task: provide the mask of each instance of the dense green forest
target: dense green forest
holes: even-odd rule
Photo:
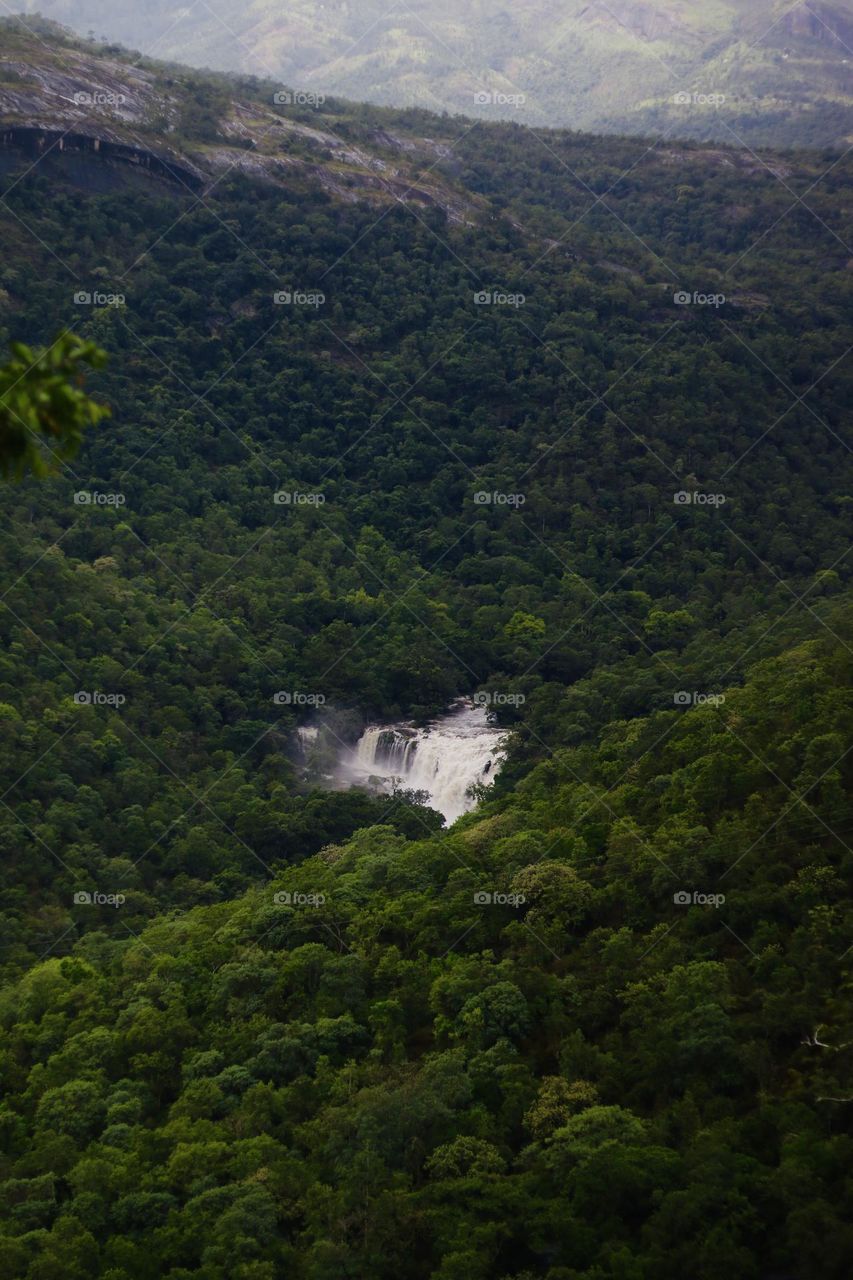
[[[556,133],[536,147],[524,129],[332,103],[317,121],[357,157],[341,163],[307,134],[294,135],[289,181],[259,181],[229,165],[203,193],[94,154],[2,150],[0,339],[47,347],[66,329],[110,358],[87,373],[85,393],[112,410],[52,476],[3,485],[0,685],[1,1271],[12,1280],[186,1280],[527,1280],[840,1279],[849,1273],[851,1189],[850,628],[851,158],[833,153],[751,154],[685,143],[645,153],[637,140]],[[422,797],[307,787],[291,748],[316,703],[342,743],[371,719],[426,718],[478,690],[505,695],[495,713],[512,733],[507,763],[477,809],[448,830]],[[227,82],[174,73],[183,100],[168,144],[193,163],[221,146]],[[413,203],[388,192],[388,130],[412,148],[432,201]]]
[[[812,641],[759,665],[725,704],[612,724],[598,746],[558,749],[514,790],[438,838],[409,838],[385,824],[364,829],[240,897],[157,919],[128,937],[91,932],[65,958],[47,957],[4,993],[4,1205],[6,1274],[39,1277],[442,1277],[685,1277],[846,1276],[850,1247],[850,997],[849,810],[842,759],[853,713],[843,644]]]

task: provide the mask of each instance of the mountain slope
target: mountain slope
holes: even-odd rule
[[[524,130],[354,104],[275,101],[275,84],[193,72],[0,26],[0,337],[47,344],[68,327],[109,351],[88,388],[113,414],[52,479],[4,488],[0,532],[0,1259],[8,1280],[683,1280],[847,1280],[850,1252],[850,555],[851,254],[847,225],[853,158]],[[423,719],[476,692],[511,736],[507,762],[482,806],[448,831],[418,794],[314,789],[296,760],[295,731],[322,723],[343,749],[372,721]]]
[[[850,767],[838,760],[853,725],[844,649],[830,642],[803,646],[756,668],[727,704],[609,727],[596,751],[564,751],[534,772],[511,804],[493,805],[442,840],[407,842],[385,826],[363,831],[241,898],[157,921],[121,941],[93,935],[66,958],[47,957],[0,997],[4,1045],[3,1151],[0,1166],[4,1267],[9,1278],[268,1280],[285,1273],[303,1280],[462,1280],[616,1280],[620,1277],[715,1280],[726,1270],[742,1279],[845,1280],[850,1250],[850,925],[849,875]],[[791,792],[808,791],[808,806],[791,805]]]
[[[529,0],[498,11],[484,0],[472,0],[462,8],[445,0],[419,0],[389,7],[378,0],[319,4],[305,0],[282,6],[259,0],[240,6],[221,0],[179,11],[159,0],[144,5],[87,0],[33,0],[29,8],[85,32],[91,29],[158,57],[172,57],[197,65],[262,73],[306,89],[392,105],[415,105],[485,118],[508,117],[538,128],[556,125],[621,132],[650,132],[776,145],[840,145],[853,137],[853,2],[845,0],[716,0],[698,5],[681,0]]]

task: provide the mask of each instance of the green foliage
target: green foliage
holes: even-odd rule
[[[219,138],[221,122],[231,101],[224,88],[201,77],[194,77],[186,83],[175,128],[179,137],[190,142],[213,142]]]
[[[0,474],[21,478],[28,470],[40,477],[57,471],[61,463],[75,456],[81,447],[85,426],[95,425],[110,413],[108,408],[91,400],[82,389],[82,364],[101,369],[106,361],[106,353],[91,341],[85,341],[69,333],[62,333],[47,349],[35,351],[21,342],[12,343],[13,358],[0,368]]]

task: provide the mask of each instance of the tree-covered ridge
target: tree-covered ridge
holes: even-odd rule
[[[843,1277],[849,1248],[850,1140],[843,1132],[849,1100],[849,808],[851,704],[845,646],[829,641],[806,644],[758,665],[724,704],[612,725],[596,747],[563,750],[530,774],[509,803],[491,805],[439,839],[408,841],[384,826],[361,831],[344,847],[331,846],[248,896],[154,922],[136,938],[91,934],[67,957],[38,964],[4,995],[4,1252],[9,1276],[221,1277],[544,1277],[765,1276]]]

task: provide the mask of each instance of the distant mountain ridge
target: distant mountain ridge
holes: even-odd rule
[[[674,135],[771,145],[844,145],[853,140],[853,0],[706,0],[700,5],[681,0],[528,0],[502,9],[478,0],[460,6],[447,0],[413,0],[388,7],[383,0],[292,0],[285,10],[271,0],[218,0],[177,10],[166,0],[148,0],[139,4],[110,0],[19,0],[25,10],[129,45],[146,54],[213,68],[271,76],[314,90],[387,105],[413,105],[460,114],[611,132],[670,132]]]

